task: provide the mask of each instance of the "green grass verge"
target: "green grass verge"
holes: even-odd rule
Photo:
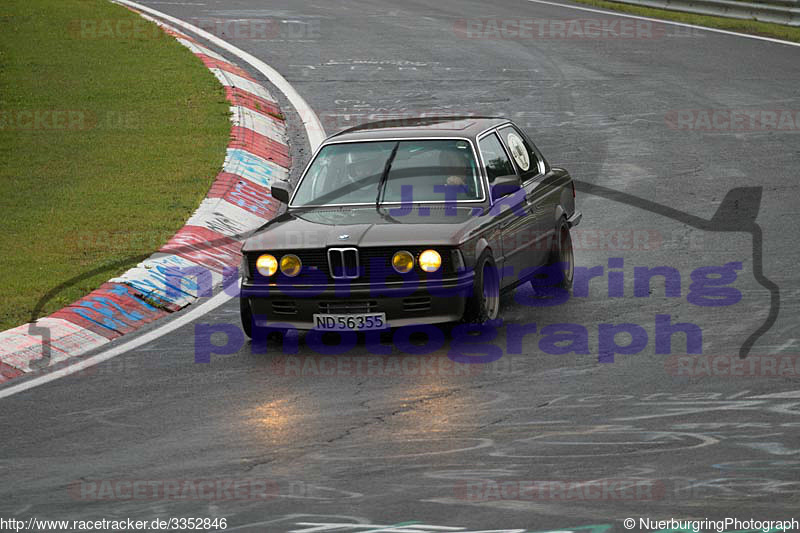
[[[29,321],[37,302],[50,290],[80,274],[101,269],[95,274],[62,291],[44,305],[40,317],[69,304],[135,264],[135,258],[153,251],[178,230],[204,197],[223,160],[230,130],[229,107],[222,88],[202,62],[176,41],[130,11],[105,0],[5,0],[0,3],[0,243],[0,331]]]
[[[637,6],[604,0],[574,0],[574,2],[636,15],[675,21],[684,23],[769,37],[796,42],[800,42],[800,28],[771,23],[750,20],[694,14],[668,10]]]

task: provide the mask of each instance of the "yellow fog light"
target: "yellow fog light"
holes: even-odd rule
[[[300,273],[302,265],[301,260],[295,255],[290,254],[282,257],[280,263],[281,272],[285,275],[291,277],[295,277]]]
[[[392,258],[392,265],[395,270],[399,273],[407,273],[413,268],[414,264],[414,260],[413,256],[410,252],[402,250],[395,253]]]
[[[269,277],[275,274],[278,268],[278,263],[274,256],[268,254],[264,254],[259,256],[256,263],[256,267],[258,271],[262,276]]]
[[[441,256],[437,251],[433,250],[425,250],[420,254],[419,259],[419,264],[421,269],[426,272],[435,272],[440,268],[441,264]]]

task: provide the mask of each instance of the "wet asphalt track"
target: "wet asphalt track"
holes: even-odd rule
[[[670,355],[655,354],[654,324],[658,313],[701,327],[705,355],[735,355],[776,309],[769,290],[756,279],[758,268],[780,288],[780,312],[770,330],[753,341],[749,356],[798,354],[797,208],[800,134],[796,131],[679,131],[669,127],[664,116],[686,109],[800,109],[800,49],[725,35],[667,28],[654,39],[463,39],[453,33],[459,18],[601,19],[605,16],[519,0],[422,2],[356,1],[179,0],[146,4],[183,19],[281,19],[282,34],[271,40],[237,39],[231,42],[274,66],[297,88],[332,131],[381,112],[505,114],[524,126],[553,164],[567,167],[580,184],[579,208],[585,216],[575,236],[577,265],[606,267],[609,257],[624,257],[625,297],[609,298],[607,274],[591,282],[589,294],[552,308],[532,307],[528,288],[504,298],[501,318],[515,325],[574,323],[589,331],[588,354],[553,355],[539,345],[540,334],[525,335],[519,349],[504,326],[492,344],[504,351],[503,359],[467,374],[443,370],[413,376],[418,360],[401,376],[354,375],[346,370],[324,374],[330,362],[301,342],[304,375],[288,375],[273,343],[268,354],[253,354],[249,343],[231,355],[214,355],[210,364],[195,364],[194,324],[93,369],[0,401],[0,516],[76,519],[102,518],[223,517],[239,531],[290,531],[307,522],[393,524],[409,522],[473,530],[518,529],[541,531],[604,524],[623,532],[623,518],[795,518],[800,500],[800,391],[797,380],[782,378],[679,377],[669,368]],[[268,479],[279,493],[267,501],[227,499],[96,501],[67,490],[74,481]],[[598,479],[645,482],[654,490],[632,497],[610,492],[594,500],[582,493],[496,497],[493,483],[541,480],[566,483]],[[742,301],[726,307],[699,307],[687,299],[692,270],[741,261],[736,286]],[[616,355],[613,363],[597,363],[600,323],[634,323],[648,331],[647,346],[637,355]],[[633,267],[676,267],[681,273],[682,297],[668,299],[657,282],[649,297],[633,297]],[[203,318],[202,324],[238,323],[238,303],[232,301]],[[729,190],[742,187],[761,188],[760,204],[755,190],[742,191],[723,216],[711,220]],[[352,366],[377,360],[362,343],[344,355]],[[309,151],[295,128],[293,150],[297,168]],[[682,335],[674,335],[671,354],[686,353]],[[627,230],[648,231],[635,250]],[[755,240],[749,220],[754,217],[763,234]],[[615,235],[597,242],[591,229]],[[435,353],[445,361],[449,343]]]

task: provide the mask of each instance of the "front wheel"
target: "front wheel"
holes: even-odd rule
[[[240,316],[243,330],[247,337],[252,338],[253,336],[253,319],[252,310],[248,299],[240,295],[239,299],[240,305]]]
[[[476,262],[475,275],[472,294],[467,301],[465,313],[463,318],[465,322],[482,324],[496,319],[499,313],[500,303],[500,279],[493,259],[488,252],[484,252]]]
[[[272,340],[280,342],[286,333],[286,329],[272,328],[267,328],[254,325],[252,309],[248,298],[240,297],[240,314],[243,331],[249,338],[259,340]]]

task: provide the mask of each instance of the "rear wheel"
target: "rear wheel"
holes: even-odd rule
[[[574,271],[574,255],[573,246],[568,224],[565,218],[560,219],[551,251],[549,265],[558,264],[560,267],[561,277],[559,281],[559,287],[569,289],[573,287]]]
[[[572,241],[568,224],[565,218],[561,218],[555,231],[547,258],[547,263],[532,276],[530,283],[535,292],[547,295],[552,288],[572,289],[574,274],[574,255]],[[542,285],[537,279],[547,280],[551,278],[550,266],[558,265],[558,278],[553,285]]]
[[[463,318],[465,322],[482,324],[497,318],[500,306],[500,279],[493,259],[488,252],[484,252],[476,262],[475,275],[472,294],[467,301],[465,313]]]

